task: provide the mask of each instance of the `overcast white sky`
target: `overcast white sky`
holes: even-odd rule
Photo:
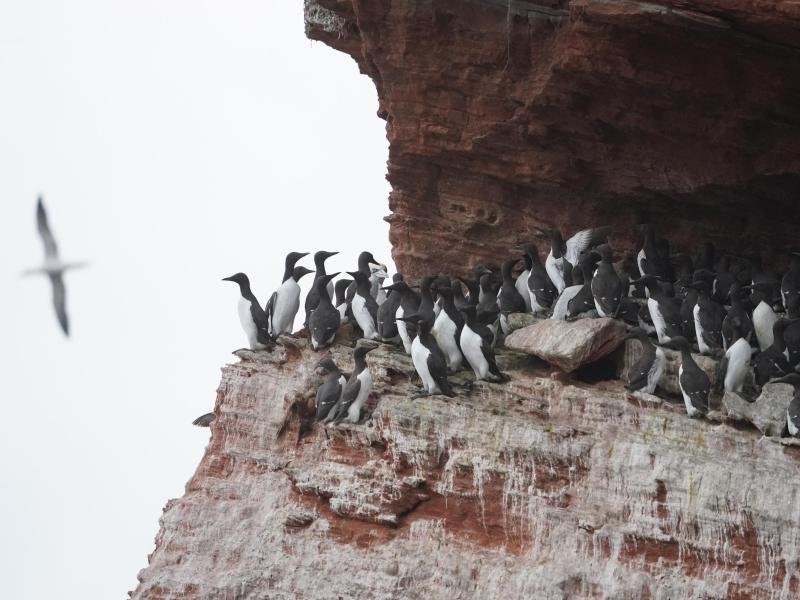
[[[373,85],[348,57],[303,37],[302,0],[153,1],[85,0],[0,0],[0,374],[2,378],[2,432],[0,436],[0,560],[4,598],[125,598],[152,547],[162,508],[167,500],[181,495],[208,442],[208,430],[191,427],[190,420],[212,408],[221,365],[235,360],[229,352],[246,344],[236,313],[237,289],[220,279],[240,270],[248,273],[262,302],[280,282],[286,251],[342,250],[329,265],[337,270],[354,270],[357,251],[369,249],[391,266],[386,223],[388,185],[384,179],[387,145]],[[91,267],[68,275],[67,290],[73,337],[65,341],[57,326],[46,279],[21,279],[18,272],[41,261],[43,250],[34,225],[35,198],[42,191],[63,260],[91,260]]]

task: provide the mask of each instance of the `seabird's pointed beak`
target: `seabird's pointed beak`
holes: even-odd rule
[[[223,281],[235,281],[232,278],[232,276],[228,277],[226,277],[221,280]]]

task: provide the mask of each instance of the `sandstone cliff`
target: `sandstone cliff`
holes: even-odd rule
[[[133,597],[139,599],[192,598],[631,598],[792,598],[800,594],[800,449],[767,441],[757,430],[687,418],[679,400],[655,406],[630,399],[618,380],[586,384],[577,379],[551,378],[551,368],[528,356],[502,351],[498,360],[513,378],[509,384],[466,383],[467,377],[455,379],[459,398],[411,399],[410,364],[406,356],[384,345],[367,359],[376,378],[372,418],[364,424],[324,429],[310,423],[309,414],[319,377],[313,373],[319,355],[308,350],[305,341],[288,340],[273,353],[240,352],[241,361],[224,368],[208,449],[183,498],[168,502],[150,562]],[[350,348],[338,346],[332,352],[338,363],[351,367]]]
[[[183,497],[167,503],[153,552],[133,599],[386,598],[799,598],[800,592],[800,448],[771,442],[747,424],[687,419],[679,400],[655,403],[631,399],[616,378],[561,374],[533,357],[502,350],[498,360],[513,379],[506,385],[470,383],[467,375],[456,377],[458,398],[412,399],[409,358],[384,346],[367,359],[376,378],[371,417],[365,424],[324,429],[310,420],[318,357],[303,341],[286,338],[274,352],[244,352],[223,371],[208,448]],[[630,225],[646,217],[686,250],[697,234],[745,250],[791,243],[800,220],[795,198],[800,179],[800,3],[738,0],[636,2],[601,0],[305,0],[307,34],[351,55],[376,85],[390,143],[391,239],[398,268],[411,276],[438,270],[455,274],[480,261],[498,259],[541,224],[556,224],[568,232],[599,222],[617,225],[616,248],[631,247]],[[338,363],[350,367],[350,348],[337,344],[333,353]]]
[[[792,243],[800,221],[797,199],[800,183],[800,3],[775,0],[655,0],[647,2],[620,0],[404,0],[306,0],[307,35],[351,55],[376,85],[390,143],[388,178],[391,184],[390,235],[398,268],[412,276],[438,266],[442,272],[457,272],[472,264],[505,255],[513,243],[530,238],[535,224],[556,224],[568,232],[603,223],[615,225],[615,247],[624,247],[633,224],[646,217],[683,250],[693,250],[698,235],[739,251]]]

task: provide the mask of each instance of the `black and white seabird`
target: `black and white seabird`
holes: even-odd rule
[[[47,275],[51,284],[53,305],[60,325],[65,335],[69,337],[69,325],[66,307],[66,294],[63,276],[66,271],[83,267],[88,263],[80,262],[63,263],[59,258],[57,244],[49,227],[48,220],[41,195],[37,202],[36,220],[38,232],[43,242],[45,250],[44,264],[40,267],[26,270],[21,274],[25,276],[37,274]]]
[[[330,281],[340,273],[334,273],[315,279],[314,288],[317,295],[317,304],[308,321],[308,328],[313,350],[317,350],[327,347],[333,343],[341,323],[341,317],[339,312],[333,305],[328,290]]]
[[[759,353],[753,358],[753,362],[755,381],[758,386],[762,386],[771,380],[777,378],[782,377],[790,373],[792,369],[788,359],[788,352],[784,337],[784,333],[787,328],[792,322],[786,319],[778,319],[773,326],[773,343],[765,350]]]
[[[373,381],[372,374],[367,366],[365,358],[367,353],[378,347],[374,342],[359,342],[356,346],[353,353],[354,361],[354,369],[343,389],[341,397],[334,407],[330,410],[324,422],[340,423],[345,420],[351,423],[359,423],[361,416],[361,412],[371,392]]]
[[[576,233],[564,243],[561,233],[558,229],[539,230],[550,235],[551,249],[545,261],[546,271],[558,294],[562,293],[565,288],[572,284],[571,271],[576,266],[581,255],[585,252],[601,244],[606,244],[611,228],[604,225],[603,227],[585,229]]]
[[[502,267],[503,282],[499,292],[498,303],[500,310],[500,325],[505,336],[509,333],[507,318],[509,314],[526,312],[526,305],[523,297],[516,288],[515,281],[512,275],[512,271],[515,265],[521,259],[511,259],[504,261]],[[530,294],[528,296],[530,300]]]
[[[613,251],[607,243],[596,248],[601,258],[591,284],[591,289],[596,309],[600,317],[616,317],[619,309],[623,291],[623,284],[613,265]]]
[[[550,309],[556,297],[557,291],[550,278],[545,267],[541,262],[538,249],[534,244],[525,244],[524,250],[529,259],[531,264],[530,273],[528,279],[528,288],[531,305],[531,310],[534,314]]]
[[[229,277],[224,278],[223,281],[231,281],[238,284],[240,292],[240,297],[238,305],[238,313],[242,327],[246,334],[248,341],[251,350],[263,350],[270,346],[272,342],[269,332],[269,320],[266,313],[259,303],[252,291],[248,277],[243,273],[237,273]]]
[[[532,264],[531,260],[527,253],[523,251],[524,269],[517,277],[515,280],[515,287],[525,303],[525,312],[531,312],[532,309],[528,285],[528,281]],[[456,295],[456,306],[459,310],[468,303],[465,302],[460,304]]]
[[[430,276],[425,276],[420,283],[420,303],[417,312],[422,318],[432,323],[434,322],[437,315],[433,289],[435,278]],[[404,316],[409,315],[406,312]]]
[[[308,255],[308,253],[290,252],[285,258],[285,269],[282,284],[271,296],[265,309],[270,321],[270,337],[275,338],[284,333],[291,334],[294,326],[294,321],[300,305],[300,287],[298,282],[304,275],[313,272],[305,267],[295,267],[296,263],[302,258]]]
[[[630,331],[626,339],[634,339],[640,342],[643,350],[641,357],[630,368],[627,374],[628,383],[627,388],[630,392],[642,392],[653,395],[664,371],[666,363],[666,357],[664,351],[653,344],[644,330],[637,327]]]
[[[732,342],[727,349],[719,365],[717,379],[722,379],[724,391],[741,394],[749,367],[752,351],[749,341],[742,336],[742,321],[735,316],[730,323],[732,331]]]
[[[377,268],[377,267],[381,266],[374,257],[370,251],[364,251],[359,254],[358,261],[358,271],[364,274],[368,278],[370,293],[372,293],[372,287],[373,283],[372,279],[373,271],[373,267]],[[356,285],[354,281],[348,288],[346,294],[346,298],[348,305],[351,303],[356,291]]]
[[[308,321],[311,314],[316,308],[319,298],[315,287],[316,280],[326,276],[326,272],[325,261],[329,258],[338,254],[338,252],[319,251],[314,254],[315,272],[314,283],[311,288],[306,297],[304,305],[305,311],[305,321],[304,325],[308,326]],[[334,291],[334,285],[330,280],[327,288],[329,297],[333,299]]]
[[[339,401],[346,383],[346,378],[332,359],[328,357],[319,361],[317,368],[325,378],[324,382],[319,387],[316,394],[316,421],[321,421],[327,417],[332,409]]]
[[[406,353],[410,355],[413,340],[417,333],[416,325],[405,321],[397,320],[407,314],[414,314],[418,312],[420,305],[420,296],[403,280],[394,282],[391,286],[386,286],[386,290],[394,294],[398,294],[400,298],[400,302],[395,312],[395,321],[398,333]]]
[[[346,299],[346,293],[348,288],[354,281],[350,279],[341,279],[336,281],[334,286],[335,300],[335,306],[340,313],[341,323],[347,322],[348,318],[347,314],[349,305]]]
[[[447,369],[445,356],[436,341],[432,334],[432,322],[418,314],[403,316],[402,320],[415,323],[419,331],[412,343],[412,350],[411,355],[414,366],[422,382],[425,395],[445,395],[451,397],[455,396],[447,378]]]
[[[697,342],[701,354],[710,355],[722,348],[722,324],[724,317],[724,308],[710,298],[710,286],[708,282],[703,280],[693,281],[690,287],[697,290],[698,296],[693,312]],[[739,329],[743,327],[740,322]]]
[[[681,314],[675,298],[667,296],[658,284],[658,277],[647,275],[632,283],[643,284],[648,291],[647,296],[647,305],[651,321],[655,329],[659,343],[664,343],[673,337],[681,335]]]
[[[496,361],[493,349],[494,337],[490,328],[480,321],[475,306],[466,306],[460,310],[466,320],[461,330],[460,345],[463,355],[474,372],[476,380],[486,380],[496,382],[508,381],[508,377],[500,371]]]
[[[453,373],[461,369],[463,358],[460,348],[460,337],[464,322],[463,316],[455,306],[452,287],[441,286],[437,288],[442,309],[437,316],[432,329],[432,333],[444,355],[448,369]]]
[[[787,421],[787,427],[789,435],[793,437],[800,437],[800,374],[796,373],[791,373],[781,378],[773,380],[774,383],[785,383],[794,386],[794,394],[786,413]]]
[[[671,339],[668,343],[664,344],[665,347],[676,349],[681,352],[682,357],[678,380],[688,417],[693,417],[707,414],[709,409],[709,396],[711,388],[710,380],[706,373],[699,367],[693,358],[688,340],[680,336]]]
[[[643,237],[642,247],[637,256],[637,265],[642,276],[650,275],[667,278],[669,270],[667,265],[668,261],[668,257],[662,256],[656,236],[654,228],[648,224],[643,224],[638,227]]]
[[[727,349],[734,341],[733,320],[738,318],[740,334],[750,343],[753,336],[753,325],[747,310],[743,306],[741,295],[741,283],[734,281],[727,287],[730,306],[722,322],[722,329],[723,349]]]
[[[371,293],[369,276],[359,271],[347,272],[354,280],[356,287],[355,293],[351,301],[350,306],[355,322],[362,331],[364,338],[372,340],[378,339],[379,335],[377,329],[377,317],[378,305]]]
[[[402,294],[394,288],[388,286],[381,289],[385,296],[385,301],[379,305],[377,316],[377,327],[379,338],[386,342],[397,343],[401,341],[399,334],[398,325],[396,321],[396,314],[402,299]],[[403,281],[403,275],[398,273],[393,276],[393,285]]]

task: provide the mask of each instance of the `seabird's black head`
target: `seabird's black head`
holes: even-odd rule
[[[502,272],[504,279],[512,279],[512,271],[514,267],[522,258],[512,258],[505,261],[502,266]]]
[[[317,251],[314,255],[314,261],[316,268],[320,271],[324,269],[324,264],[327,259],[340,253],[337,251],[332,252],[328,251]]]
[[[353,353],[354,358],[358,361],[359,359],[363,360],[367,353],[379,347],[378,343],[371,343],[365,340],[361,340],[356,346]]]
[[[690,351],[691,347],[688,341],[685,337],[679,336],[675,336],[668,341],[661,344],[661,346],[667,348],[682,351]]]
[[[645,330],[639,327],[633,327],[628,333],[625,337],[624,340],[633,339],[637,339],[641,340],[645,338],[649,340],[648,335]]]
[[[703,279],[696,279],[685,286],[694,289],[701,293],[707,293],[710,291],[711,287],[707,281]]]
[[[293,269],[298,261],[309,254],[308,252],[291,252],[287,254],[285,261],[285,265],[287,269]]]
[[[314,271],[303,266],[298,266],[293,269],[292,276],[294,280],[299,282],[300,279],[306,275],[314,272]]]
[[[363,272],[369,274],[370,269],[369,268],[369,264],[380,264],[374,257],[372,253],[368,251],[363,251],[359,254],[358,261],[358,269]]]
[[[350,284],[354,281],[350,279],[341,279],[336,282],[334,286],[336,301],[337,306],[343,304],[346,300],[346,291]]]
[[[395,283],[402,282],[404,281],[404,277],[403,275],[399,273],[395,273],[392,278],[394,284]]]
[[[325,357],[320,360],[317,365],[316,368],[323,371],[327,373],[335,372],[340,370],[335,363],[331,357]]]
[[[600,256],[602,261],[608,263],[613,262],[613,250],[609,244],[603,244],[598,246],[596,250]]]
[[[246,274],[240,272],[230,276],[222,279],[222,281],[231,281],[236,283],[240,285],[244,285],[249,287],[249,279]]]

